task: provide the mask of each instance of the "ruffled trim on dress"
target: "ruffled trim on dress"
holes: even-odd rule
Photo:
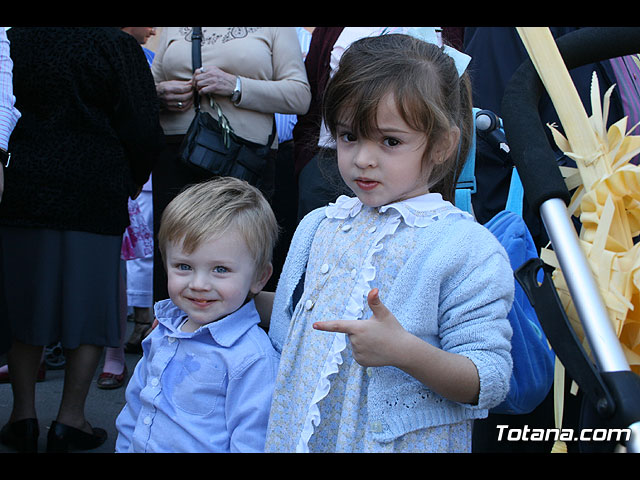
[[[324,364],[319,381],[311,401],[303,426],[300,439],[296,447],[296,453],[309,453],[308,443],[314,432],[314,428],[319,425],[321,418],[320,411],[318,405],[321,400],[326,397],[329,392],[331,385],[328,377],[333,374],[337,373],[339,368],[343,361],[341,353],[346,347],[346,334],[342,333],[336,333],[331,347]]]
[[[471,215],[455,207],[449,202],[443,200],[440,194],[433,193],[379,207],[379,212],[384,213],[388,210],[393,210],[388,219],[382,226],[376,226],[376,235],[364,261],[362,269],[347,303],[344,319],[358,320],[362,317],[371,282],[376,276],[376,269],[372,261],[373,255],[384,249],[381,241],[385,236],[394,234],[402,219],[410,227],[425,227],[449,215],[460,215],[474,219]],[[297,453],[308,453],[308,442],[322,419],[319,411],[318,403],[327,396],[331,387],[329,376],[338,372],[339,366],[343,363],[342,352],[346,347],[346,333],[336,333],[324,363],[316,389],[313,395],[296,449]],[[363,204],[356,196],[352,198],[343,195],[325,208],[325,217],[335,219],[346,219],[355,217],[362,210]]]

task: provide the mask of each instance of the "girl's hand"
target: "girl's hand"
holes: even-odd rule
[[[404,371],[440,395],[456,402],[473,404],[477,404],[480,387],[478,372],[472,361],[464,356],[442,350],[426,342],[405,330],[395,317],[380,300],[376,288],[368,293],[367,300],[373,314],[368,320],[343,320],[315,322],[312,326],[318,330],[348,334],[355,360],[364,367],[394,366]]]
[[[156,87],[158,98],[165,109],[179,112],[188,110],[192,107],[193,101],[193,86],[191,80],[171,80],[158,83]]]
[[[402,352],[402,345],[409,334],[380,300],[378,289],[372,289],[366,299],[373,314],[369,319],[356,321],[352,320],[322,321],[313,323],[313,328],[324,331],[344,333],[348,335],[352,347],[354,358],[360,365],[367,367],[397,365]]]
[[[236,83],[236,75],[230,74],[215,66],[205,66],[196,70],[193,79],[193,85],[201,96],[205,94],[223,96],[232,96]]]

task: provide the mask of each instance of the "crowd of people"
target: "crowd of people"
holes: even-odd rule
[[[36,452],[40,430],[35,405],[35,386],[47,346],[58,343],[64,348],[65,376],[58,414],[47,433],[47,452],[91,450],[105,443],[107,432],[85,417],[85,403],[101,358],[105,357],[97,387],[126,390],[126,405],[116,419],[90,419],[117,424],[116,452],[472,452],[473,425],[506,397],[512,370],[508,314],[514,297],[513,275],[505,250],[482,224],[507,198],[500,175],[479,174],[479,194],[474,201],[476,218],[454,206],[454,186],[471,146],[473,106],[497,110],[508,76],[525,55],[512,27],[202,27],[201,66],[193,68],[191,27],[59,27],[14,27],[0,31],[1,57],[0,180],[0,353],[7,353],[6,377],[11,383],[14,404],[0,441],[18,451]],[[220,108],[237,135],[263,146],[277,130],[268,163],[257,184],[195,171],[178,159],[195,111],[194,104],[215,116]],[[490,172],[492,157],[479,149],[478,169]],[[134,372],[126,371],[125,353],[141,355]],[[527,212],[529,228],[543,238],[536,217]],[[135,321],[130,338],[125,337],[128,315]],[[153,36],[154,49],[144,48]]]

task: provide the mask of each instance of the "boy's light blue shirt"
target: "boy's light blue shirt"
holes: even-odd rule
[[[235,312],[192,333],[182,332],[179,328],[187,316],[169,300],[156,303],[155,311],[159,324],[143,342],[143,356],[136,367],[126,390],[126,405],[115,422],[119,433],[116,444],[116,452],[263,452],[268,417],[279,358],[265,333],[258,325],[260,320],[252,300]]]

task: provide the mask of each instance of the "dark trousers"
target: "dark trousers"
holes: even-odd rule
[[[279,237],[273,255],[272,263],[274,269],[273,274],[265,287],[265,291],[275,291],[277,284],[289,247],[293,234],[297,225],[298,197],[298,189],[294,171],[293,152],[293,141],[288,141],[279,144],[276,158],[275,179],[272,207],[280,229]]]
[[[4,355],[10,349],[12,336],[11,329],[11,325],[8,319],[8,314],[4,286],[3,263],[0,261],[0,355]],[[2,243],[0,240],[0,258],[2,258]]]

